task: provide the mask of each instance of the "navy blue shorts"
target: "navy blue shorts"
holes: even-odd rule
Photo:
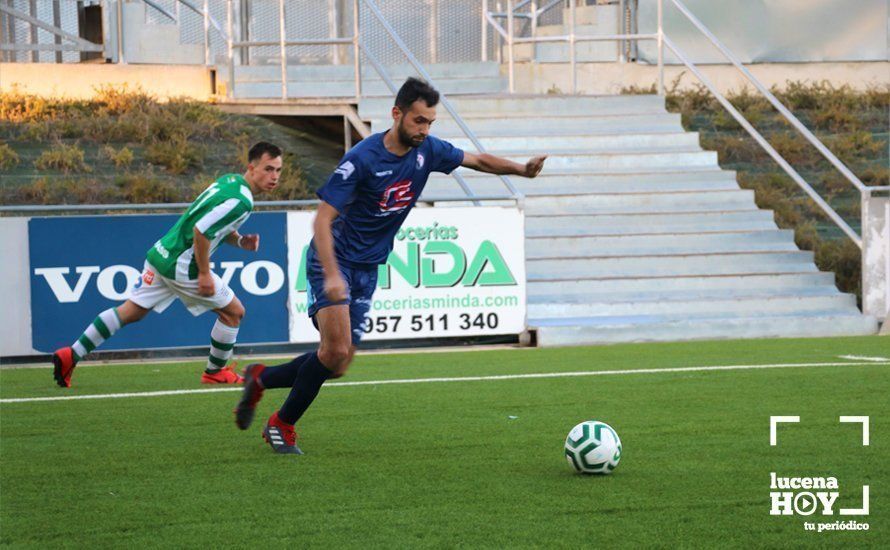
[[[343,265],[339,265],[340,272],[347,286],[347,296],[346,300],[335,302],[330,301],[324,293],[324,283],[323,270],[313,248],[309,247],[307,254],[308,306],[308,313],[317,329],[318,325],[315,316],[320,309],[334,305],[348,304],[353,345],[358,345],[364,333],[362,329],[371,307],[372,296],[376,288],[378,272],[377,266],[371,269],[351,268]]]

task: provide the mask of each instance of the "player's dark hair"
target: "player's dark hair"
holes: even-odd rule
[[[260,160],[265,153],[271,158],[276,158],[282,156],[283,153],[281,148],[271,143],[262,141],[253,145],[248,152],[248,162],[252,163],[252,162]]]
[[[428,107],[435,107],[439,101],[439,92],[426,82],[413,77],[409,77],[402,86],[398,92],[395,101],[395,106],[404,112],[409,110],[412,104],[416,101],[421,99],[426,103]]]

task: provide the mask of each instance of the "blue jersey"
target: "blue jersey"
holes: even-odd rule
[[[383,144],[384,132],[369,136],[346,153],[338,167],[325,184],[317,192],[318,197],[335,208],[340,213],[331,226],[337,260],[352,267],[370,267],[385,263],[393,246],[394,237],[423,190],[431,171],[449,173],[463,162],[464,152],[447,142],[431,136],[426,137],[422,144],[400,157],[388,151]]]

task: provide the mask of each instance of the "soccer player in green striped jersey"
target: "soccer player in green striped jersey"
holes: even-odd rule
[[[140,279],[127,301],[117,307],[101,312],[72,346],[59,349],[53,354],[54,378],[61,387],[70,387],[72,373],[76,364],[124,326],[141,320],[152,310],[160,313],[178,298],[196,316],[209,310],[215,311],[218,318],[211,332],[211,345],[206,368],[200,380],[204,383],[239,383],[244,380],[228,365],[245,309],[234,293],[222,279],[210,270],[210,255],[223,243],[253,251],[259,250],[259,234],[240,235],[238,229],[246,221],[253,209],[253,195],[272,191],[277,185],[282,168],[281,148],[266,142],[259,142],[249,150],[247,170],[244,174],[227,174],[220,177],[198,196],[173,227],[149,249]]]

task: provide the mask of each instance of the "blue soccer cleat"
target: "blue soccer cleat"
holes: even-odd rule
[[[284,423],[279,419],[277,410],[269,419],[263,431],[263,437],[270,445],[276,453],[283,454],[291,454],[300,455],[304,454],[296,444],[297,435],[293,425]]]

